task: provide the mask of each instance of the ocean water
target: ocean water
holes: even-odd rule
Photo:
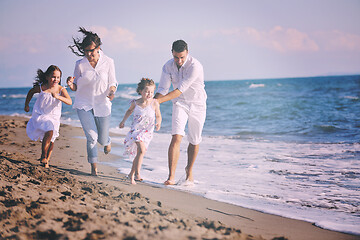
[[[185,174],[187,139],[183,140],[176,176],[177,185],[169,187],[216,200],[296,219],[305,220],[323,228],[360,235],[360,76],[332,76],[326,77],[228,81],[216,81],[206,82],[208,111],[199,154],[194,166],[195,184],[191,186],[184,185]],[[142,176],[147,183],[162,186],[168,175],[167,153],[171,129],[171,102],[161,104],[163,121],[161,130],[155,134],[144,160],[142,171]],[[126,134],[131,122],[131,116],[123,130],[117,127],[129,105],[129,101],[137,97],[135,84],[121,84],[113,102],[111,132]],[[0,89],[0,114],[31,116],[23,111],[24,103],[28,88]],[[123,156],[123,137],[115,137],[112,142],[119,144],[111,152],[118,155],[118,160],[110,164],[126,175],[131,169],[131,160]],[[71,107],[63,105],[62,123],[80,126],[76,113]]]

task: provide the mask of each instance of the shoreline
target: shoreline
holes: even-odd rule
[[[0,116],[1,124],[0,128],[1,154],[2,161],[11,161],[4,164],[10,167],[11,163],[18,164],[28,164],[26,168],[34,168],[42,174],[50,173],[56,175],[53,180],[57,182],[61,179],[61,175],[71,178],[77,188],[81,186],[79,191],[63,191],[73,197],[69,200],[76,200],[75,195],[79,195],[80,202],[88,206],[92,205],[91,201],[99,201],[103,198],[108,197],[104,203],[104,208],[109,209],[113,205],[119,204],[119,199],[113,197],[123,195],[124,205],[135,201],[134,206],[128,206],[127,210],[110,210],[107,214],[127,213],[117,218],[120,222],[114,223],[110,221],[102,223],[101,219],[112,218],[105,214],[100,220],[95,217],[96,224],[102,227],[101,233],[91,228],[87,220],[80,218],[81,225],[86,226],[81,230],[71,231],[60,227],[52,230],[57,233],[76,239],[93,234],[116,238],[122,236],[134,236],[141,240],[151,235],[150,239],[171,239],[175,236],[179,239],[187,239],[190,235],[196,239],[207,238],[230,239],[272,239],[278,237],[291,239],[360,239],[359,236],[322,229],[306,222],[264,213],[209,199],[185,192],[143,183],[133,186],[126,180],[125,175],[121,174],[113,167],[103,164],[99,164],[99,177],[90,177],[90,167],[86,159],[86,140],[76,137],[84,135],[81,128],[61,124],[60,135],[54,145],[54,150],[50,163],[50,171],[46,170],[40,166],[37,160],[40,155],[41,143],[31,141],[27,136],[25,130],[25,123],[29,120],[22,117]],[[0,212],[21,206],[26,209],[30,207],[20,202],[17,206],[4,207],[4,196],[8,198],[7,191],[3,190],[0,196]],[[45,216],[42,223],[30,231],[49,231],[49,222],[53,223],[54,220],[49,220],[49,216]],[[89,184],[94,193],[97,188],[97,198],[81,200],[86,195],[81,189],[85,188]],[[20,231],[25,227],[14,220],[11,216],[8,220],[12,228],[6,228],[5,234],[10,234],[12,229],[16,228]],[[17,184],[1,176],[0,187],[5,188],[11,185],[13,189]],[[112,161],[117,156],[100,153],[99,157],[103,162]],[[67,213],[63,220],[55,223],[63,226],[71,219]],[[94,208],[87,208],[84,212],[90,216],[92,212],[99,205],[93,204]],[[66,201],[61,200],[62,205],[56,202],[56,207],[68,208]],[[124,227],[121,231],[106,228],[109,224],[115,228]],[[32,202],[37,202],[40,198],[31,195]],[[128,226],[122,222],[123,218],[127,219]],[[42,196],[47,196],[46,192],[41,192]],[[51,204],[46,204],[51,211]],[[41,182],[38,186],[47,185]],[[26,188],[26,184],[22,184],[22,188]],[[36,215],[28,218],[36,219]],[[73,214],[78,210],[73,208]],[[2,226],[5,220],[1,218]],[[126,209],[126,205],[120,208]],[[65,195],[67,199],[71,197]],[[171,217],[171,221],[166,221]],[[169,225],[164,226],[164,222]]]

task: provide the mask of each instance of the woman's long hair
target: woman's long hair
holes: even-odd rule
[[[61,85],[61,80],[62,72],[59,67],[58,67],[54,65],[50,65],[46,71],[44,72],[40,69],[37,70],[37,75],[33,84],[33,87],[45,84],[49,83],[48,82],[47,77],[51,75],[54,71],[59,71],[60,73],[60,80],[59,85]]]
[[[72,38],[74,43],[74,45],[70,45],[69,47],[72,51],[72,52],[78,56],[85,56],[85,52],[84,49],[93,43],[98,47],[102,44],[101,40],[97,34],[90,31],[88,31],[84,28],[83,27],[79,27],[79,32],[83,33],[84,35],[83,39],[79,38]],[[77,51],[74,49],[76,46]]]

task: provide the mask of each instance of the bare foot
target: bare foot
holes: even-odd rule
[[[129,179],[130,179],[131,184],[136,185],[136,182],[133,174],[131,177],[129,174],[127,177]]]
[[[139,176],[141,175],[136,175],[137,176],[133,179],[136,181],[141,182],[144,180]]]
[[[106,154],[110,153],[111,149],[111,144],[110,144],[106,146],[104,146],[104,153]]]
[[[165,185],[175,185],[175,180],[169,180],[169,179],[165,181],[164,184]]]
[[[186,173],[186,181],[193,182],[194,182],[193,176],[191,171],[190,173],[187,166],[185,169]]]
[[[91,164],[91,175],[93,176],[97,176],[97,169],[96,164]]]
[[[40,161],[45,168],[49,168],[49,162],[46,158],[42,158],[41,160],[40,158]]]
[[[44,162],[44,167],[47,168],[49,168],[49,163],[48,160],[45,164]]]

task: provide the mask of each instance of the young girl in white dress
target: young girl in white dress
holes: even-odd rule
[[[134,112],[131,128],[124,141],[125,149],[125,154],[132,156],[136,155],[133,161],[132,169],[128,176],[132,184],[136,184],[136,181],[142,181],[140,174],[141,165],[149,144],[153,137],[153,133],[155,126],[157,131],[160,129],[162,118],[158,101],[154,98],[155,84],[153,80],[146,78],[142,78],[138,84],[137,91],[141,98],[131,101],[131,104],[119,126],[121,128],[123,128],[128,117]]]
[[[29,138],[35,141],[39,139],[42,140],[42,151],[40,161],[47,169],[49,166],[49,161],[53,148],[53,144],[55,140],[59,135],[60,119],[61,116],[62,102],[71,105],[72,101],[66,89],[60,85],[62,71],[57,66],[51,65],[44,73],[40,68],[37,72],[37,76],[32,89],[29,90],[26,98],[24,111],[29,112],[30,109],[29,104],[34,94],[39,92],[39,94],[33,108],[31,119],[27,123],[26,131]]]

